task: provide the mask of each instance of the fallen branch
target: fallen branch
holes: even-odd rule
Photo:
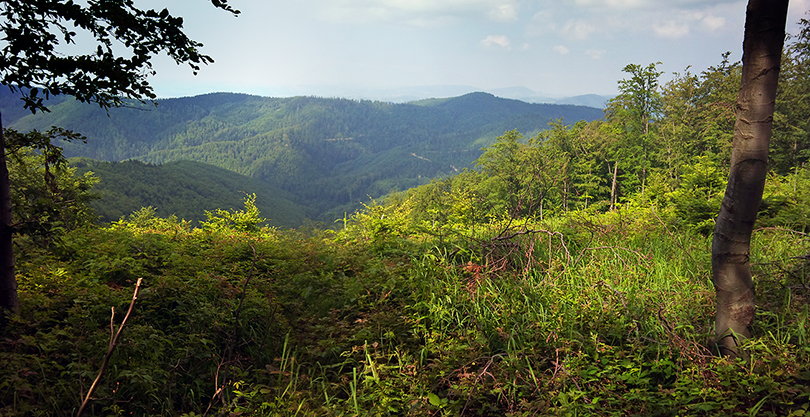
[[[114,327],[114,322],[115,308],[111,307],[110,331],[111,335],[107,350],[98,373],[95,379],[91,385],[75,417],[80,417],[89,403],[93,394],[105,371],[124,327],[134,308],[143,278],[138,278],[128,310],[123,319],[117,331],[113,333]]]
[[[495,237],[490,239],[490,242],[508,241],[518,236],[542,233],[548,235],[550,239],[553,236],[559,237],[561,244],[561,246],[564,250],[566,254],[566,259],[570,264],[571,258],[569,250],[565,243],[564,235],[560,232],[556,232],[542,229],[529,229],[524,227],[524,229],[516,231],[508,235],[505,235],[506,230],[505,230]],[[551,240],[548,241],[551,243]]]

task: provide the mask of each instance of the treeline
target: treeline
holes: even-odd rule
[[[658,64],[625,66],[627,78],[619,82],[620,94],[609,102],[604,120],[568,124],[558,121],[551,124],[551,128],[527,139],[517,131],[510,131],[499,137],[476,162],[476,168],[396,196],[393,200],[410,207],[414,219],[424,222],[446,222],[451,213],[466,213],[463,222],[469,224],[509,218],[539,220],[577,210],[594,213],[610,211],[622,206],[657,206],[668,223],[686,225],[707,234],[712,230],[727,179],[736,100],[741,71],[740,63],[730,62],[726,53],[719,64],[699,73],[684,71],[665,84],[660,84]],[[786,50],[771,144],[771,171],[759,218],[762,225],[777,224],[802,230],[810,227],[810,209],[806,203],[810,197],[810,136],[807,98],[810,91],[808,34],[806,30],[791,40]]]

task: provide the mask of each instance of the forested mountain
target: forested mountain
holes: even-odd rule
[[[306,209],[292,202],[289,193],[258,180],[207,164],[190,161],[180,161],[157,165],[132,160],[120,162],[105,162],[82,158],[77,158],[71,161],[79,173],[91,172],[102,180],[94,186],[94,191],[99,198],[90,204],[103,222],[114,221],[143,207],[152,206],[158,216],[167,217],[172,215],[192,221],[200,221],[205,219],[204,211],[241,208],[246,194],[256,194],[256,205],[268,219],[270,224],[280,226],[297,226],[303,224],[310,215]]]
[[[563,98],[556,101],[557,104],[568,104],[601,108],[604,108],[607,104],[611,97],[593,94],[588,94],[584,95],[581,95],[570,97]]]
[[[402,104],[308,97],[270,98],[238,94],[217,93],[193,97],[160,100],[157,105],[133,103],[128,107],[103,111],[94,106],[67,100],[51,106],[51,112],[33,115],[3,112],[10,127],[23,131],[59,126],[77,131],[89,137],[87,143],[65,143],[65,154],[109,161],[135,159],[152,163],[191,160],[213,165],[260,180],[289,192],[297,202],[330,220],[353,208],[360,201],[424,183],[432,178],[453,173],[470,164],[481,154],[480,149],[506,130],[515,129],[530,133],[545,129],[551,120],[561,119],[567,122],[599,119],[603,112],[595,108],[528,103],[500,98],[484,93],[474,93],[454,98]],[[0,103],[9,104],[5,97]]]

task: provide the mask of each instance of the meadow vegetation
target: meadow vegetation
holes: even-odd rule
[[[810,238],[804,233],[780,227],[764,227],[755,234],[755,268],[759,301],[755,337],[747,343],[753,357],[746,363],[719,357],[712,353],[713,290],[710,278],[709,237],[671,225],[658,208],[627,205],[611,213],[573,212],[542,221],[502,219],[473,225],[450,221],[437,226],[415,221],[399,206],[373,206],[338,231],[282,231],[265,227],[248,199],[246,210],[212,213],[198,228],[176,218],[157,218],[148,208],[107,226],[82,228],[65,233],[50,249],[24,248],[19,268],[22,309],[3,340],[1,393],[4,415],[74,415],[80,398],[95,375],[109,338],[110,306],[115,306],[119,323],[137,277],[146,280],[135,309],[91,407],[92,415],[261,415],[272,416],[433,415],[803,415],[810,404],[810,348],[807,342]]]

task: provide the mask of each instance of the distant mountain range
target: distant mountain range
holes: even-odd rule
[[[533,104],[478,92],[451,98],[419,101],[405,104],[311,97],[271,98],[239,94],[217,93],[185,98],[159,100],[157,105],[135,103],[106,112],[93,105],[79,103],[73,100],[58,100],[51,103],[51,112],[32,115],[16,111],[20,103],[0,94],[0,107],[5,125],[23,131],[59,126],[82,133],[89,139],[87,144],[64,143],[66,155],[108,161],[138,160],[154,164],[187,160],[215,166],[257,180],[251,185],[240,186],[245,191],[280,199],[277,210],[290,209],[306,217],[331,221],[356,208],[361,201],[424,183],[433,178],[451,174],[468,166],[481,154],[481,149],[507,130],[516,129],[529,136],[545,128],[551,120],[560,119],[568,123],[602,118],[601,109],[571,105]],[[114,164],[96,169],[103,181],[139,181],[146,178],[177,178],[183,165],[164,171],[148,166]],[[152,172],[148,174],[117,175],[111,172],[117,168]],[[142,198],[143,205],[158,205],[147,198]],[[301,220],[285,214],[292,224]],[[176,183],[165,190],[183,188]],[[196,164],[195,172],[204,172]],[[271,212],[266,217],[279,218]],[[132,200],[129,207],[139,204]]]
[[[592,107],[602,109],[606,108],[607,102],[613,97],[594,94],[588,94],[559,98],[555,98],[544,96],[525,87],[513,87],[487,91],[499,97],[513,99],[531,103],[565,104]]]
[[[279,90],[282,96],[295,96],[308,95],[317,90],[318,96],[350,98],[354,99],[383,101],[397,103],[405,103],[433,98],[454,97],[481,91],[489,93],[502,98],[514,99],[530,103],[563,104],[581,105],[598,108],[604,108],[607,102],[612,96],[589,94],[566,97],[555,97],[521,86],[490,89],[484,89],[463,85],[428,85],[392,88],[352,88],[333,86],[303,86]]]

